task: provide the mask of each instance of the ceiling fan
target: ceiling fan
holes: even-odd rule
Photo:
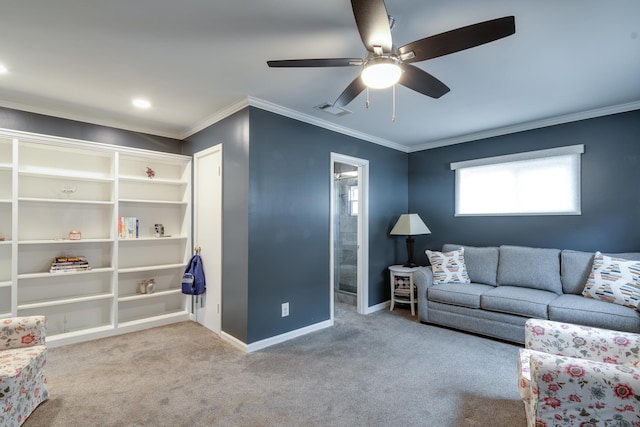
[[[391,32],[391,23],[393,19],[388,14],[383,0],[351,0],[357,28],[367,53],[365,58],[339,58],[276,60],[267,61],[268,67],[323,67],[362,66],[362,73],[352,81],[332,105],[336,107],[344,107],[354,99],[366,88],[386,88],[398,83],[413,90],[436,99],[450,91],[449,87],[432,75],[410,64],[446,55],[497,40],[515,34],[515,20],[513,16],[509,16],[478,23],[428,37],[409,43],[394,50]]]

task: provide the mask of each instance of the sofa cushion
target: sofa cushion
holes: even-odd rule
[[[547,291],[535,289],[513,286],[499,286],[489,290],[482,294],[480,304],[481,308],[487,310],[512,314],[529,317],[548,319],[548,304],[559,296],[554,293]]]
[[[500,247],[500,254],[498,268],[498,285],[501,286],[505,285],[523,287],[553,292],[559,295],[562,294],[562,284],[560,278],[560,250],[556,249],[536,248],[504,245]]]
[[[630,261],[625,259],[606,256],[599,252],[595,253],[592,269],[582,294],[583,296],[617,304],[632,308],[637,309],[640,303],[640,261]]]
[[[480,308],[480,296],[485,292],[495,287],[487,285],[471,283],[469,284],[447,283],[431,286],[427,291],[428,299],[431,301],[473,308]]]
[[[467,272],[471,282],[496,286],[497,284],[497,274],[499,255],[499,247],[478,247],[450,244],[446,244],[442,246],[444,252],[455,250],[460,248],[464,248],[464,258]]]
[[[447,283],[470,283],[465,264],[464,255],[464,247],[460,249],[448,252],[440,252],[428,250],[425,251],[432,267],[434,284]]]
[[[632,308],[571,294],[565,294],[552,301],[549,305],[549,319],[561,322],[578,324],[595,327],[636,333],[640,333],[640,313]]]
[[[569,250],[563,250],[561,253],[561,278],[564,294],[570,294],[581,295],[592,268],[594,253]],[[631,260],[640,260],[640,252],[634,252],[632,253],[605,253],[605,255],[613,257]]]

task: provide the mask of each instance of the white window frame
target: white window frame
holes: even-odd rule
[[[584,151],[584,144],[575,145],[506,155],[450,163],[450,168],[455,171],[455,216],[486,216],[559,215],[581,215],[581,155]],[[502,211],[498,210],[490,212],[484,210],[461,212],[460,198],[463,197],[464,175],[463,170],[470,168],[500,164],[507,168],[511,167],[515,169],[523,162],[548,158],[555,158],[569,156],[573,165],[572,188],[574,192],[573,199],[575,203],[572,209],[562,209],[547,211],[520,211],[516,209],[512,211]]]
[[[358,216],[359,197],[358,196],[358,185],[352,185],[348,187],[348,192],[349,210],[350,216]]]

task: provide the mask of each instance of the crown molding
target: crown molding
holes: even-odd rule
[[[388,140],[341,126],[331,122],[278,105],[258,98],[248,97],[251,106],[275,113],[287,117],[310,124],[339,133],[359,139],[404,152],[408,152],[408,147]]]
[[[606,107],[513,125],[429,142],[414,146],[407,146],[368,134],[350,129],[310,115],[306,114],[257,98],[249,96],[239,100],[197,122],[182,132],[164,132],[157,129],[142,126],[124,125],[120,121],[103,118],[88,118],[84,115],[60,111],[48,108],[0,100],[0,107],[8,108],[70,120],[174,139],[183,140],[196,133],[250,106],[258,108],[329,130],[406,153],[410,153],[500,136],[572,122],[632,111],[640,109],[640,101]]]
[[[0,107],[23,111],[31,113],[44,115],[52,117],[86,123],[129,131],[174,139],[182,139],[180,133],[165,132],[161,131],[156,128],[151,128],[135,125],[124,125],[121,121],[102,118],[88,117],[84,114],[77,114],[44,107],[37,107],[32,105],[0,100]]]
[[[248,97],[238,101],[204,119],[197,123],[185,132],[181,137],[183,140],[200,131],[249,106],[254,107],[316,126],[359,139],[404,152],[408,152],[408,148],[400,144],[341,126],[282,106],[259,98],[248,96]]]
[[[180,139],[184,140],[198,132],[246,108],[250,105],[249,98],[242,98],[235,102],[220,110],[219,110],[197,122],[181,134]]]
[[[640,101],[634,102],[580,112],[539,120],[473,133],[460,136],[426,143],[418,146],[411,147],[406,151],[410,153],[473,141],[520,132],[573,122],[583,120],[606,116],[640,109]]]

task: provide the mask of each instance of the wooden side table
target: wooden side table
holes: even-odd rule
[[[410,304],[411,310],[411,314],[415,315],[415,304],[417,303],[415,295],[415,287],[413,279],[413,274],[417,269],[417,267],[405,267],[401,265],[393,265],[389,267],[390,273],[391,297],[390,310],[393,311],[395,303],[399,303]]]

